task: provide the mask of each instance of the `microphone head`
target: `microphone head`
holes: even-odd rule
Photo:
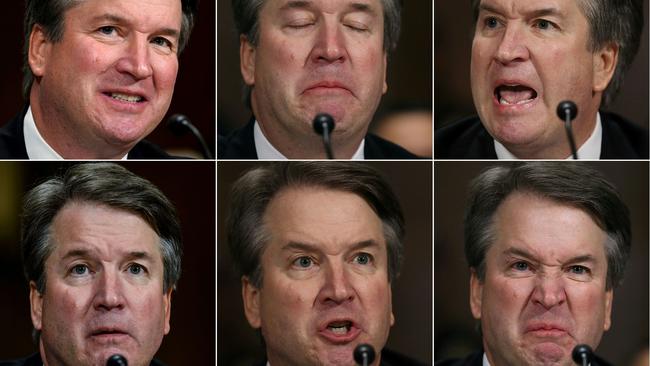
[[[125,357],[119,354],[113,354],[107,361],[106,366],[128,366],[128,363]]]
[[[587,345],[583,344],[578,344],[580,345],[575,346],[572,352],[572,359],[578,364],[582,364],[583,357],[583,353],[586,357],[587,362],[591,361],[593,357],[593,352],[591,348]]]
[[[188,131],[188,125],[191,124],[189,120],[185,115],[181,114],[174,114],[167,119],[167,127],[177,136],[181,136]]]
[[[375,353],[374,349],[371,345],[367,344],[359,344],[354,350],[353,355],[354,359],[357,364],[363,365],[364,359],[364,354],[367,364],[371,364],[375,358]]]
[[[332,116],[326,113],[318,113],[314,118],[312,123],[315,131],[318,135],[323,135],[324,128],[328,128],[326,129],[330,132],[334,131],[335,125],[334,120]]]
[[[570,121],[576,118],[578,111],[577,107],[575,103],[569,100],[566,100],[559,103],[556,112],[558,117],[563,121],[565,121],[568,114]]]

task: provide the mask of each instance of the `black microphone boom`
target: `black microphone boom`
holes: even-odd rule
[[[177,136],[181,136],[188,131],[197,139],[201,147],[202,153],[206,159],[212,159],[214,158],[203,137],[199,131],[190,121],[185,115],[179,114],[174,114],[168,118],[167,123],[168,128]]]
[[[119,354],[113,354],[107,361],[106,366],[128,366],[128,363],[125,357]]]
[[[574,137],[572,132],[571,121],[576,118],[578,112],[576,104],[572,101],[566,100],[558,104],[557,110],[557,114],[560,119],[564,121],[566,130],[567,136],[571,150],[572,155],[574,160],[578,160]]]
[[[577,365],[587,366],[591,364],[593,360],[594,356],[592,349],[587,345],[582,344],[575,346],[572,352],[572,358]]]
[[[374,349],[371,345],[367,344],[360,344],[353,350],[353,356],[355,361],[358,365],[365,366],[371,365],[375,358],[375,353]]]
[[[335,127],[334,120],[332,116],[326,113],[318,113],[314,118],[312,123],[314,129],[316,133],[322,136],[323,141],[326,154],[328,159],[334,159],[331,144],[331,134]]]

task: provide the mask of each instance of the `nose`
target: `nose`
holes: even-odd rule
[[[562,305],[566,300],[566,295],[564,281],[561,276],[540,275],[536,280],[535,288],[532,295],[532,300],[533,302],[541,305],[547,309],[549,309],[555,306]]]
[[[104,270],[98,278],[94,300],[94,306],[96,310],[109,311],[115,309],[123,309],[125,301],[124,300],[121,280],[118,271]]]
[[[350,281],[349,275],[346,271],[342,264],[330,264],[325,270],[324,279],[324,283],[319,295],[320,302],[326,304],[341,304],[345,302],[353,300],[355,291]]]
[[[507,24],[502,35],[495,56],[496,60],[502,64],[507,65],[513,62],[519,62],[527,60],[529,57],[529,52],[526,41],[526,36],[523,30],[513,24]]]
[[[141,80],[150,77],[153,72],[149,53],[150,51],[149,42],[147,38],[142,35],[134,34],[126,41],[126,47],[124,48],[122,57],[118,60],[116,68],[121,73],[125,73],[130,75],[137,80]]]
[[[339,26],[337,21],[333,19],[323,18],[316,33],[316,38],[312,53],[312,62],[330,64],[330,63],[343,62],[346,58],[346,49],[344,36]]]

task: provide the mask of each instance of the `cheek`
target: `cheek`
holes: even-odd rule
[[[172,55],[173,56],[165,56],[165,58],[153,61],[152,64],[154,75],[154,82],[157,89],[165,94],[172,95],[178,70],[178,60],[176,56]]]

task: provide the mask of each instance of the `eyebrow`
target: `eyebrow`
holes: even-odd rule
[[[318,245],[309,243],[299,242],[290,241],[285,245],[281,249],[281,251],[303,251],[320,252],[321,250]],[[379,243],[374,240],[370,239],[355,243],[346,251],[349,252],[367,248],[375,248],[379,249],[380,247]]]
[[[133,23],[122,16],[116,14],[108,13],[104,13],[106,14],[97,15],[90,20],[94,23],[104,21],[108,21],[113,23],[130,25]],[[163,27],[152,33],[158,35],[163,35],[178,38],[180,37],[180,30],[173,28]]]
[[[533,254],[526,250],[518,248],[509,248],[505,250],[504,249],[503,254],[508,255],[520,256],[533,261],[539,262]],[[577,263],[583,263],[587,262],[591,263],[595,263],[596,261],[595,257],[589,254],[584,255],[580,255],[572,257],[562,263],[564,264]]]
[[[292,9],[311,9],[313,6],[313,2],[308,0],[291,0],[286,3],[282,6],[280,8],[281,11]],[[365,2],[354,2],[347,5],[346,12],[353,11],[364,12],[372,15],[376,15],[376,10],[369,4]]]
[[[554,7],[550,7],[548,8],[544,8],[527,11],[524,13],[529,17],[541,17],[550,15],[562,18],[564,17],[560,10]],[[495,6],[488,4],[479,4],[479,11],[484,11],[499,14],[503,14],[503,11]]]
[[[86,249],[72,249],[65,254],[62,259],[65,260],[72,258],[92,258],[91,251]],[[127,260],[138,259],[147,261],[152,262],[154,261],[153,257],[148,252],[140,251],[132,251],[127,253],[127,254],[124,258]]]

